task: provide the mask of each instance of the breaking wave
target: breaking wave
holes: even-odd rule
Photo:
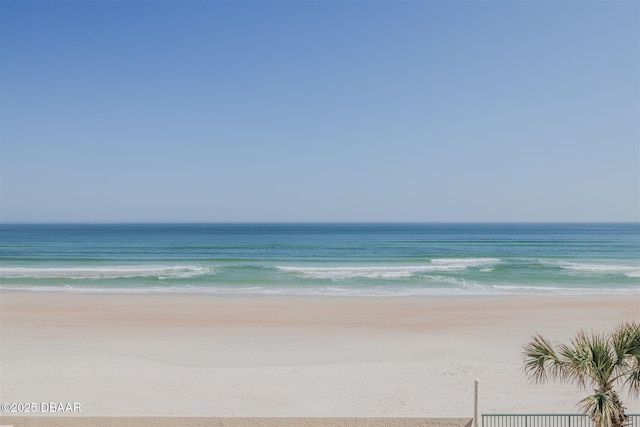
[[[53,267],[0,267],[0,278],[11,279],[58,279],[81,280],[114,279],[127,278],[154,277],[160,280],[167,279],[177,279],[194,277],[214,272],[213,267],[190,265],[176,265],[172,266],[162,265],[126,265],[113,266]]]
[[[561,261],[556,264],[561,268],[564,269],[589,275],[600,275],[604,274],[621,275],[631,278],[640,278],[640,266],[611,265],[607,264],[596,264],[578,263]]]
[[[377,278],[394,279],[411,277],[423,273],[443,272],[458,271],[473,267],[478,268],[482,266],[485,270],[501,261],[495,258],[439,258],[431,260],[429,264],[419,265],[387,266],[342,266],[320,267],[292,266],[275,266],[279,271],[292,273],[305,278],[338,280],[354,278]]]

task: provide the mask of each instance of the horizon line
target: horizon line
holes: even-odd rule
[[[27,221],[23,222],[17,221],[0,221],[0,225],[360,225],[400,225],[404,224],[408,225],[431,224],[507,224],[640,224],[640,220],[630,221],[558,221],[528,221],[508,220],[506,221],[146,221],[39,221]]]

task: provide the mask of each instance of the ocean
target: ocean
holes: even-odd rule
[[[0,289],[48,292],[132,293],[185,293],[231,295],[301,295],[398,296],[558,294],[640,294],[640,224],[437,224],[38,224],[0,224]]]

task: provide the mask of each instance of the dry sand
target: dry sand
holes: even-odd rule
[[[536,331],[553,340],[566,340],[580,328],[608,330],[624,319],[640,318],[640,296],[549,296],[420,298],[390,297],[220,297],[185,295],[107,295],[3,292],[0,296],[0,393],[2,402],[80,402],[83,416],[192,416],[469,417],[473,415],[473,380],[480,380],[480,413],[531,412],[573,413],[577,401],[589,392],[565,384],[530,385],[521,371],[521,347]],[[640,413],[640,402],[623,396],[630,413]]]

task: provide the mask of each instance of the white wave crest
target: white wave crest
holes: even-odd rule
[[[557,263],[560,268],[587,274],[613,274],[624,275],[631,278],[635,278],[640,277],[640,267],[636,266],[613,265],[607,264],[591,264],[577,263],[561,261]]]
[[[424,273],[454,271],[463,270],[470,267],[485,267],[493,265],[499,262],[499,259],[491,258],[444,258],[431,260],[430,264],[418,265],[390,266],[350,266],[340,267],[336,266],[328,267],[275,266],[280,271],[296,274],[304,278],[338,280],[354,278],[384,278],[388,279],[405,278],[418,274]]]
[[[297,274],[305,278],[318,279],[327,279],[336,280],[354,278],[385,278],[389,279],[410,277],[417,274],[444,271],[459,270],[464,268],[448,266],[439,266],[425,265],[423,266],[400,266],[358,267],[277,267],[280,271],[291,272]]]
[[[440,266],[445,266],[457,268],[480,267],[489,267],[499,263],[501,259],[493,258],[436,258],[431,260],[432,264]]]
[[[190,265],[176,265],[172,266],[164,265],[130,265],[112,266],[53,267],[0,267],[0,277],[10,279],[24,278],[45,279],[66,279],[77,280],[130,278],[141,277],[157,277],[159,280],[177,278],[188,278],[210,273],[214,271],[211,267]]]
[[[357,267],[353,266],[347,267],[297,267],[277,266],[276,268],[281,271],[293,273],[301,276],[305,278],[318,279],[329,279],[336,280],[352,278],[402,278],[409,277],[417,273],[433,271],[435,267],[429,266],[397,266]]]

